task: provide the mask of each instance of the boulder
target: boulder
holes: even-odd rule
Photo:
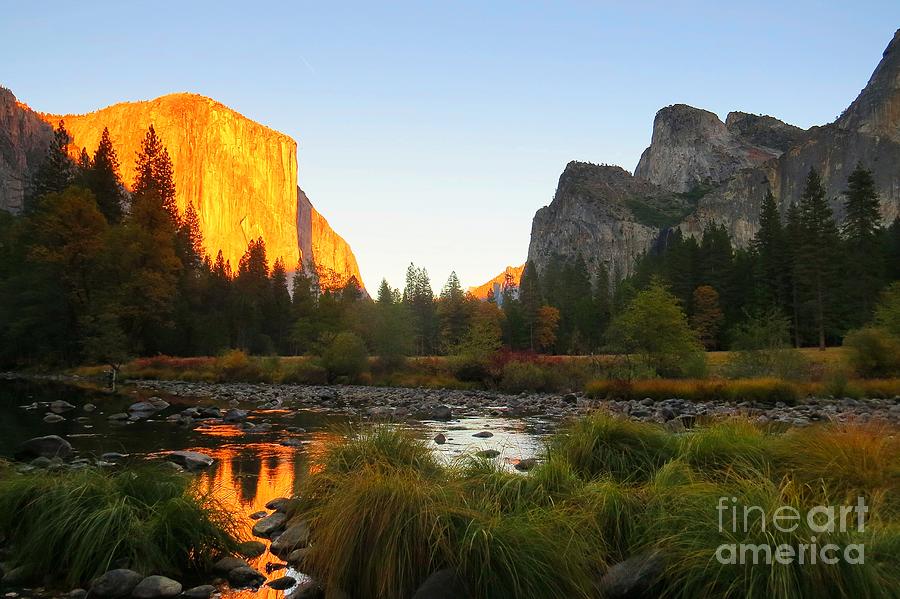
[[[213,566],[213,572],[222,575],[227,575],[232,570],[242,567],[250,567],[247,561],[233,556],[226,556],[217,561]]]
[[[309,580],[298,585],[294,591],[287,595],[285,599],[325,599],[325,594],[324,589],[321,584],[314,580]]]
[[[235,423],[245,421],[248,415],[248,411],[234,408],[227,410],[223,416],[223,421],[230,423]]]
[[[490,438],[494,436],[493,433],[487,431],[484,431],[476,433],[472,436],[475,438]]]
[[[90,588],[90,595],[99,597],[105,599],[112,599],[129,596],[138,584],[145,578],[140,574],[132,570],[122,568],[108,571],[93,581]]]
[[[446,436],[442,433],[438,433],[433,439],[436,444],[441,445],[446,444],[447,440]]]
[[[283,528],[287,522],[287,518],[285,514],[276,512],[256,522],[251,530],[254,536],[265,538],[270,538],[275,533]]]
[[[284,532],[275,539],[271,544],[270,549],[272,553],[280,558],[285,559],[293,550],[305,547],[309,541],[310,531],[306,520],[289,525]]]
[[[156,575],[145,577],[133,590],[131,595],[136,599],[161,599],[175,597],[181,594],[182,590],[181,583],[164,576]]]
[[[466,583],[455,570],[449,569],[443,569],[435,572],[428,577],[420,586],[414,594],[412,599],[472,599],[473,595],[468,588]]]
[[[51,402],[49,406],[51,411],[57,414],[59,414],[76,408],[70,403],[63,400],[57,400],[52,402]]]
[[[537,463],[537,460],[534,458],[526,458],[518,461],[514,466],[515,469],[519,471],[526,472],[532,470]]]
[[[227,575],[229,582],[236,587],[249,587],[258,588],[266,581],[266,577],[258,571],[248,566],[242,566],[237,568],[230,570]]]
[[[214,461],[213,458],[203,453],[191,451],[177,451],[166,454],[166,459],[182,467],[192,471],[206,468],[212,465]]]
[[[269,587],[276,590],[286,590],[291,588],[297,583],[296,579],[290,576],[284,576],[271,581],[266,585]]]
[[[243,556],[249,558],[255,558],[265,553],[266,549],[265,544],[259,541],[247,541],[239,544],[237,548],[238,553]]]
[[[209,599],[210,596],[217,591],[216,587],[212,585],[202,585],[183,591],[182,596],[187,599]]]
[[[28,457],[44,457],[51,458],[56,457],[65,458],[72,454],[72,447],[69,442],[56,435],[50,435],[46,436],[33,438],[26,441],[20,446],[20,453]]]
[[[658,595],[653,592],[654,587],[661,577],[664,571],[665,563],[661,554],[656,551],[635,556],[611,566],[600,580],[600,589],[602,596],[608,599],[640,599],[654,597]]]
[[[43,419],[44,422],[46,423],[53,424],[67,420],[63,416],[53,413],[47,413]]]
[[[277,512],[286,512],[289,507],[295,503],[294,499],[287,497],[279,497],[269,501],[265,505],[266,509],[271,510]]]
[[[302,571],[303,562],[311,550],[310,546],[305,548],[296,549],[289,554],[285,560],[292,566]]]

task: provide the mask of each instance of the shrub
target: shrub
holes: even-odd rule
[[[500,384],[500,388],[504,391],[514,393],[525,391],[540,391],[545,390],[547,383],[547,377],[545,372],[541,367],[534,363],[518,362],[509,362],[503,368]]]
[[[192,570],[204,570],[216,553],[234,549],[234,524],[230,517],[211,497],[194,495],[189,489],[191,478],[160,467],[109,473],[94,469],[53,473],[43,472],[0,479],[0,529],[16,547],[14,562],[26,568],[28,575],[57,577],[72,585],[83,583],[106,571],[119,560],[126,560],[134,570],[176,575]]]
[[[281,376],[281,381],[285,383],[290,383],[310,385],[325,385],[328,381],[328,372],[323,366],[311,360],[304,359],[295,361],[284,367]]]
[[[746,420],[735,419],[720,422],[693,430],[677,439],[678,455],[682,460],[702,473],[711,472],[717,475],[719,471],[735,468],[740,470],[751,469],[755,471],[764,471],[769,467],[771,459],[770,442],[764,432]]]
[[[334,337],[324,350],[322,357],[322,363],[328,373],[331,380],[341,377],[346,377],[351,380],[359,376],[367,367],[368,356],[365,344],[358,336],[350,332],[341,332]]]
[[[618,399],[639,399],[648,398],[658,401],[670,398],[676,398],[701,402],[716,401],[752,401],[764,403],[775,403],[780,401],[789,404],[797,403],[801,396],[799,388],[791,383],[774,379],[753,379],[729,381],[710,380],[660,379],[631,381],[593,381],[586,386],[586,393],[593,398]]]
[[[615,417],[605,412],[596,412],[575,421],[562,433],[554,437],[548,449],[551,459],[562,459],[569,463],[576,473],[587,480],[607,475],[618,481],[639,481],[648,479],[655,471],[673,455],[673,446],[669,436],[656,426]]]
[[[727,399],[738,402],[744,401],[773,404],[778,402],[782,402],[789,405],[795,405],[800,399],[801,395],[798,387],[788,382],[777,379],[747,379],[728,382],[723,386],[724,392]]]
[[[885,329],[875,328],[865,328],[850,332],[844,339],[844,347],[848,349],[848,360],[858,375],[869,378],[900,375],[900,339],[888,333]]]
[[[482,356],[474,354],[462,354],[448,358],[448,366],[455,377],[461,381],[466,382],[484,382],[490,378],[489,364],[489,360]]]
[[[807,376],[810,364],[800,351],[788,348],[768,349],[737,351],[731,353],[724,369],[725,376],[732,378],[742,378],[773,377],[788,380],[801,380]]]
[[[214,369],[219,379],[223,381],[256,381],[261,378],[262,372],[257,362],[241,350],[235,349],[226,352],[216,360]]]

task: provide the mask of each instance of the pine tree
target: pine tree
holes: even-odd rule
[[[712,286],[704,285],[699,287],[694,291],[692,300],[693,312],[690,318],[690,324],[707,350],[712,350],[718,348],[718,336],[724,317],[719,304],[719,295]]]
[[[519,300],[525,325],[528,332],[528,348],[534,351],[538,345],[536,332],[540,310],[544,303],[542,298],[540,278],[536,267],[533,261],[528,260],[522,274],[519,286]],[[556,330],[553,335],[555,343]],[[559,314],[557,309],[557,320]]]
[[[793,202],[788,209],[785,230],[786,235],[785,254],[787,266],[786,272],[788,279],[787,286],[789,290],[789,312],[791,316],[791,324],[794,347],[799,348],[802,344],[802,336],[800,323],[801,301],[799,254],[802,234],[799,205]]]
[[[119,173],[119,164],[117,155],[110,138],[108,129],[104,127],[99,144],[85,174],[85,181],[88,188],[93,192],[100,210],[110,223],[116,224],[123,219],[126,194]]]
[[[71,139],[62,119],[54,132],[53,138],[43,161],[32,179],[30,193],[26,199],[25,208],[26,212],[32,212],[36,209],[36,205],[42,197],[48,194],[61,192],[74,183],[76,178],[76,165],[69,156],[68,149]]]
[[[184,217],[180,221],[178,228],[179,242],[179,255],[183,263],[196,269],[200,267],[206,255],[200,223],[199,216],[196,211],[192,202],[189,202],[185,211]]]
[[[829,295],[833,287],[834,251],[839,241],[839,235],[818,173],[812,168],[807,178],[807,182],[800,203],[800,234],[798,251],[795,264],[801,281],[807,292],[807,302],[810,307],[814,329],[818,339],[818,346],[823,351],[826,346],[826,335],[830,325],[832,299]]]
[[[303,354],[310,350],[318,336],[319,331],[316,318],[316,294],[312,281],[303,266],[298,264],[292,279],[291,305],[292,319],[290,339],[294,354]]]
[[[770,308],[786,304],[786,278],[787,266],[786,262],[784,232],[776,200],[770,191],[767,191],[760,213],[760,226],[752,242],[752,248],[756,254],[758,269],[758,275],[761,285],[761,302]]]
[[[136,196],[151,192],[156,196],[175,224],[179,224],[180,219],[177,206],[172,163],[167,150],[150,124],[137,156],[135,170],[136,174],[132,194]]]
[[[469,324],[469,312],[465,294],[462,289],[458,278],[455,272],[451,272],[439,298],[436,308],[439,325],[441,349],[446,352],[454,349],[462,342]]]
[[[848,326],[860,326],[869,319],[878,293],[884,283],[883,261],[880,256],[882,252],[879,201],[871,171],[864,169],[860,163],[848,178],[848,188],[845,192],[845,210],[846,214],[843,230],[846,250],[845,261],[853,267],[852,281],[845,279],[845,310]]]
[[[287,273],[282,258],[277,258],[273,266],[271,276],[271,297],[269,301],[268,312],[266,322],[266,327],[276,350],[282,354],[287,353],[292,316],[292,301],[288,289]]]

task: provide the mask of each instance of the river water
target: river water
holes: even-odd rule
[[[275,498],[301,493],[307,477],[315,470],[326,450],[348,430],[363,423],[341,415],[316,410],[262,409],[250,402],[227,403],[210,398],[162,396],[172,406],[145,419],[120,423],[109,420],[111,414],[126,412],[130,404],[148,398],[152,393],[127,386],[115,393],[94,387],[44,381],[0,380],[0,457],[12,457],[20,443],[32,437],[54,434],[69,440],[80,457],[97,457],[106,452],[117,452],[136,457],[157,457],[174,450],[196,450],[214,458],[214,465],[196,475],[195,483],[200,491],[211,493],[241,521],[241,540],[253,540],[250,515],[265,509],[265,504]],[[431,443],[439,455],[449,460],[462,453],[488,449],[500,451],[500,460],[507,464],[536,455],[541,445],[541,420],[471,417],[444,422],[422,421],[405,424]],[[248,423],[271,425],[263,432],[248,432],[238,425],[209,420],[191,429],[166,420],[167,416],[193,406],[238,407],[249,411]],[[282,566],[283,562],[268,552],[248,562],[271,580],[288,574],[302,581],[303,575]],[[223,596],[229,599],[275,599],[288,592],[262,587],[257,591],[223,589]],[[50,424],[44,421],[50,401],[65,400],[76,407],[61,414],[66,420]],[[442,446],[430,441],[439,431],[448,438]],[[494,434],[485,440],[472,436],[485,430]],[[82,407],[92,403],[97,409],[87,412]]]

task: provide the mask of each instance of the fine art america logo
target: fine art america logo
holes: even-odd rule
[[[860,543],[845,543],[840,545],[831,541],[835,535],[847,535],[854,532],[862,533],[865,529],[865,518],[868,508],[863,497],[857,499],[856,505],[816,506],[804,513],[792,506],[785,505],[769,511],[758,505],[739,505],[736,497],[720,497],[717,505],[719,533],[729,537],[750,537],[758,534],[771,541],[779,535],[791,535],[793,544],[788,542],[763,544],[745,542],[723,543],[716,549],[716,559],[723,564],[760,564],[807,565],[822,564],[833,565],[841,561],[851,565],[864,564],[865,545]]]

